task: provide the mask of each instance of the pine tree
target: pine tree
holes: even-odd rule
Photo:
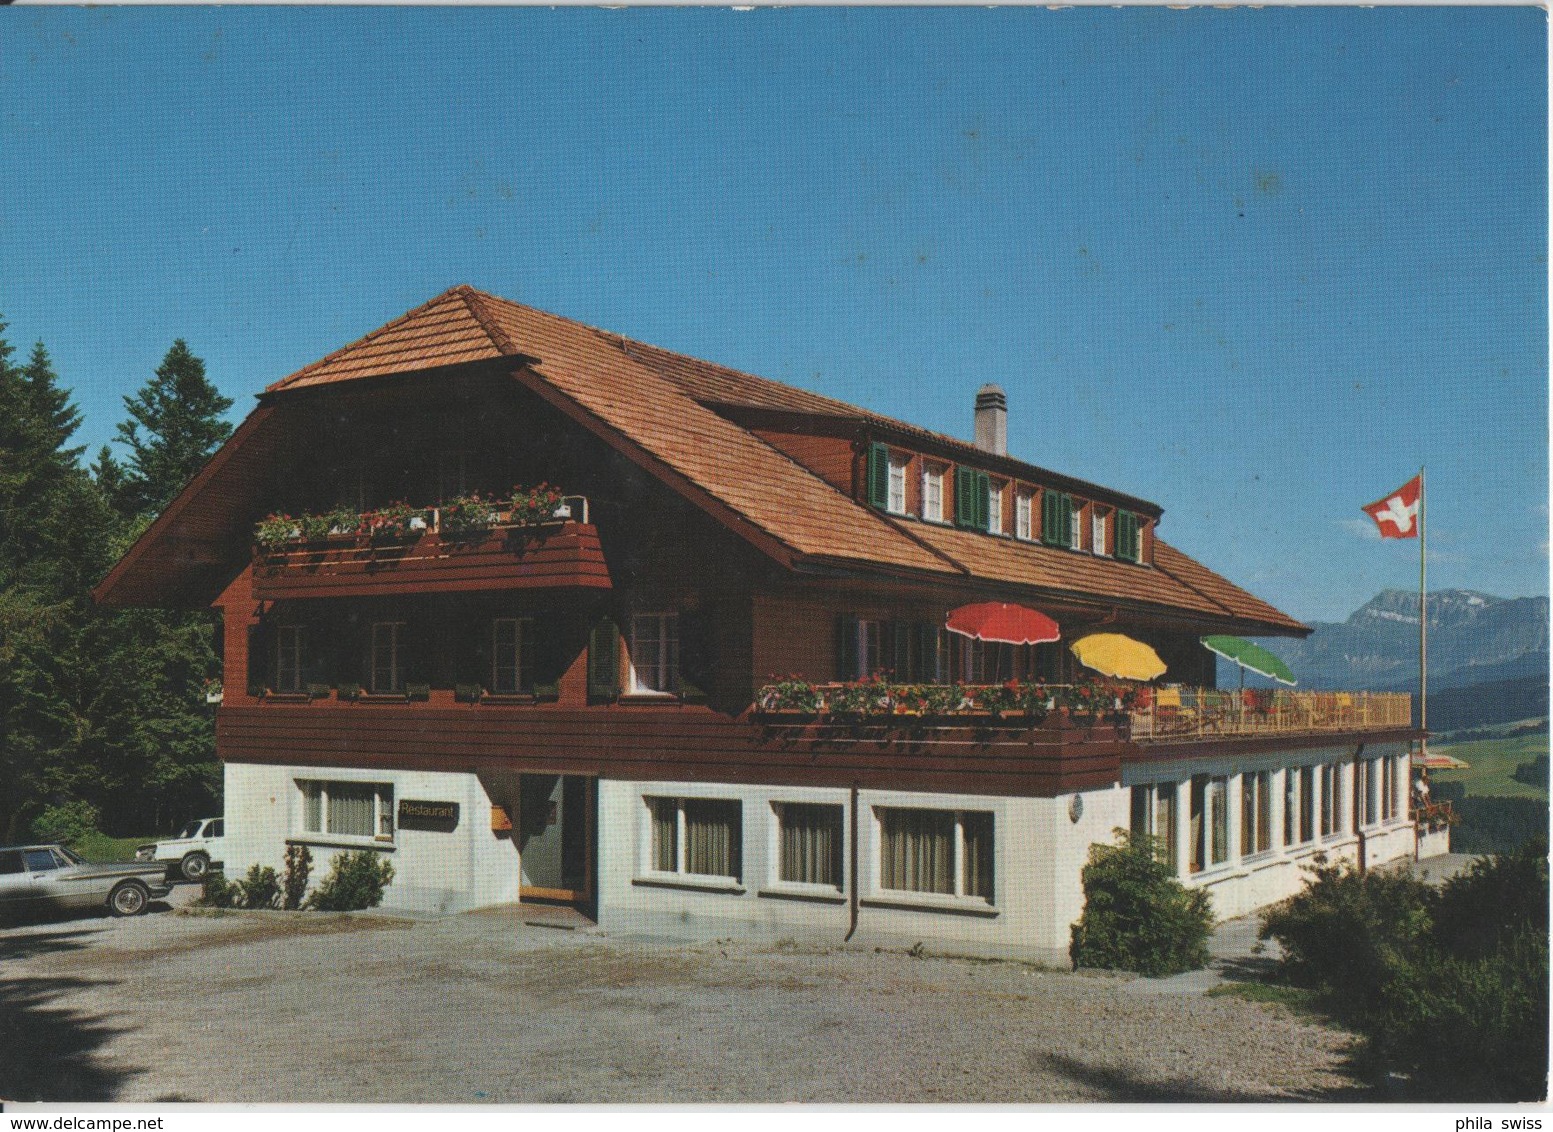
[[[177,339],[148,383],[134,396],[123,399],[131,419],[118,425],[118,437],[130,450],[127,474],[127,496],[135,511],[157,513],[165,507],[231,433],[231,426],[220,417],[234,404],[207,380],[203,361],[192,353],[183,339]]]

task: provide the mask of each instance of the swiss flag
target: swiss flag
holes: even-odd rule
[[[1422,486],[1421,473],[1385,497],[1362,508],[1376,523],[1382,538],[1417,538],[1419,533],[1418,521]]]

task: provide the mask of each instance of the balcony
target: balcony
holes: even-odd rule
[[[752,714],[767,724],[913,730],[960,728],[1021,730],[1121,725],[1135,742],[1404,730],[1411,727],[1411,696],[1399,693],[1345,692],[1304,692],[1254,689],[1230,690],[1151,686],[1099,681],[1071,685],[1013,682],[995,685],[939,684],[898,684],[875,678],[846,683],[814,684],[791,678],[761,688]]]
[[[564,587],[609,589],[611,581],[596,529],[589,520],[587,498],[566,496],[540,514],[509,509],[490,511],[475,524],[443,507],[417,509],[401,508],[328,526],[328,517],[273,518],[260,526],[269,539],[256,545],[252,566],[253,597],[261,600]]]
[[[1384,730],[1404,730],[1411,727],[1411,695],[1403,693],[1324,692],[1260,689],[1222,690],[1168,687],[1148,690],[1130,710],[1132,739],[1143,742],[1201,739],[1207,737],[1249,737]]]

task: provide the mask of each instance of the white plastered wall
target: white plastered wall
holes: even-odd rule
[[[385,907],[444,913],[518,900],[518,855],[510,839],[491,831],[491,801],[476,775],[463,773],[284,766],[230,763],[225,766],[225,875],[229,880],[239,878],[254,864],[273,867],[282,875],[287,844],[307,844],[313,856],[313,884],[326,876],[334,855],[363,847],[380,853],[392,863],[395,875],[383,899]],[[459,804],[458,824],[451,832],[395,828],[391,845],[333,837],[303,831],[301,780],[391,784],[396,808],[402,798]]]

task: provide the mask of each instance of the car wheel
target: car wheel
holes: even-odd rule
[[[181,859],[180,870],[184,879],[193,882],[203,881],[209,871],[210,865],[209,857],[204,852],[193,852]]]
[[[114,888],[110,894],[108,904],[113,915],[123,917],[138,915],[146,911],[150,898],[150,894],[146,886],[138,881],[126,881]]]

